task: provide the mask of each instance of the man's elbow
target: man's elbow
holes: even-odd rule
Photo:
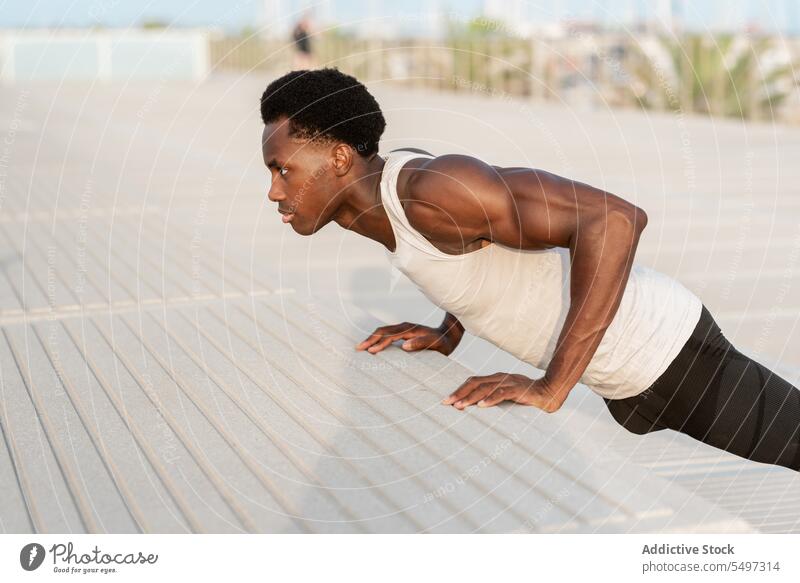
[[[634,225],[639,229],[644,229],[648,222],[648,218],[646,212],[642,209],[638,207],[634,207],[633,211],[634,219]]]
[[[611,214],[615,214],[622,224],[640,233],[646,226],[648,222],[648,217],[644,210],[637,206],[631,205],[631,206],[620,209]]]

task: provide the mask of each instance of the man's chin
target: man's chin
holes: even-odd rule
[[[303,221],[298,221],[296,216],[290,224],[296,233],[305,236],[312,235],[324,227],[326,223]]]
[[[293,230],[298,234],[303,236],[307,236],[312,235],[314,231],[306,222],[297,220],[297,216],[290,224]]]

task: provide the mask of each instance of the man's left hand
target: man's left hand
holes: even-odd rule
[[[546,412],[551,413],[557,411],[566,399],[566,391],[561,391],[551,386],[544,378],[532,379],[520,374],[496,373],[491,375],[471,377],[447,398],[443,400],[441,404],[452,405],[460,410],[476,403],[480,407],[490,407],[507,400],[526,405],[534,406]]]

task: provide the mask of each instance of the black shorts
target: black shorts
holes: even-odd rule
[[[616,421],[633,433],[642,434],[665,429],[680,431],[708,444],[751,460],[780,465],[800,471],[800,390],[767,368],[741,353],[727,340],[707,308],[703,306],[699,321],[687,342],[674,360],[652,385],[636,396],[616,400],[604,399],[609,410]]]

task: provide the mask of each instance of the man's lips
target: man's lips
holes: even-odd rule
[[[286,211],[282,209],[278,209],[278,212],[282,214],[282,222],[285,223],[291,222],[294,216],[294,213],[290,211]]]

